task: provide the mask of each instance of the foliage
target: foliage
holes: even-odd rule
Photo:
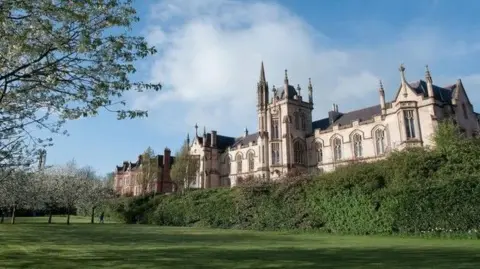
[[[148,45],[144,38],[130,35],[129,31],[138,18],[130,0],[92,1],[42,0],[5,0],[0,2],[0,93],[0,169],[30,165],[38,147],[52,145],[52,138],[39,136],[31,131],[41,129],[56,133],[65,132],[62,128],[64,121],[97,115],[102,108],[117,114],[118,119],[132,118],[146,116],[146,111],[124,109],[125,101],[121,98],[129,91],[160,90],[160,85],[131,80],[130,75],[136,72],[134,62],[153,54],[157,51]]]
[[[447,122],[440,126],[435,138],[437,142],[444,141],[442,146],[431,149],[414,148],[399,152],[393,152],[387,159],[371,163],[357,163],[337,168],[334,172],[317,175],[297,175],[274,182],[265,182],[253,179],[231,189],[214,189],[190,191],[183,195],[168,195],[159,197],[148,205],[155,207],[154,211],[147,207],[150,222],[159,225],[254,229],[259,230],[320,230],[333,233],[350,234],[415,234],[430,235],[462,233],[466,234],[477,233],[480,229],[480,160],[480,140],[473,138],[467,139],[457,134],[454,128]],[[136,199],[136,210],[143,208]]]
[[[189,189],[191,184],[195,179],[197,175],[197,172],[199,168],[200,161],[197,156],[189,154],[189,146],[186,140],[180,150],[176,154],[175,162],[172,166],[171,173],[171,178],[181,190]]]
[[[136,176],[136,182],[139,187],[140,185],[140,191],[142,195],[146,194],[149,188],[152,188],[158,180],[160,169],[158,159],[155,154],[155,153],[151,147],[148,147],[141,156],[141,164],[139,172]]]

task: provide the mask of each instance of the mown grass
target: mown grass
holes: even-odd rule
[[[39,219],[24,219],[23,224],[19,221],[16,225],[4,224],[0,225],[0,268],[46,268],[50,269],[65,268],[207,268],[211,269],[230,268],[246,269],[255,268],[285,268],[306,269],[329,268],[441,268],[480,268],[480,240],[463,240],[431,239],[369,236],[345,236],[318,234],[308,234],[209,229],[164,227],[141,225],[75,223],[71,225],[38,223]]]

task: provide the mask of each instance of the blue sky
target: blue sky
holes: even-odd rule
[[[135,34],[147,36],[148,40],[160,50],[157,56],[137,64],[138,72],[133,79],[162,82],[165,86],[163,91],[155,93],[129,94],[126,99],[131,107],[149,110],[149,118],[118,121],[113,114],[102,112],[100,116],[69,122],[66,126],[71,136],[55,136],[55,146],[48,149],[47,164],[59,164],[74,159],[81,165],[91,165],[101,174],[113,171],[116,165],[125,160],[133,161],[148,145],[161,154],[165,147],[177,150],[188,133],[193,136],[195,123],[210,130],[215,129],[222,135],[240,136],[246,126],[250,131],[256,131],[255,85],[259,75],[260,61],[265,61],[266,74],[270,85],[282,83],[284,69],[288,69],[291,83],[305,88],[310,76],[314,85],[314,119],[325,117],[333,102],[338,103],[340,112],[378,103],[378,79],[383,80],[388,98],[392,96],[399,84],[398,65],[405,63],[407,78],[412,81],[424,78],[424,65],[429,64],[435,84],[442,85],[454,83],[457,78],[461,78],[475,107],[480,104],[480,71],[477,64],[480,54],[480,21],[474,12],[480,10],[480,1],[415,0],[408,1],[354,0],[320,1],[191,0],[137,1],[136,5],[141,21],[134,28]]]

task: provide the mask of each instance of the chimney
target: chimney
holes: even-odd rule
[[[171,151],[167,146],[164,150],[163,163],[162,175],[160,175],[160,179],[158,183],[157,184],[161,185],[158,187],[157,185],[157,190],[162,193],[163,191],[164,182],[166,181],[170,181],[171,180],[170,177],[171,155]]]
[[[211,132],[211,146],[214,148],[216,148],[217,144],[217,131],[213,130]]]
[[[332,123],[339,118],[340,115],[341,117],[341,113],[338,112],[338,105],[334,104],[333,103],[332,109],[333,107],[333,110],[328,112],[329,122],[330,124],[334,124]]]

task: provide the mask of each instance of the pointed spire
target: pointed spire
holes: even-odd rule
[[[433,82],[429,69],[428,65],[425,66],[426,70],[425,73],[425,77],[426,81],[431,83]]]
[[[207,133],[206,132],[206,127],[204,125],[204,129],[203,134],[205,137]]]
[[[248,136],[248,130],[246,126],[244,131],[245,133],[245,137]]]
[[[265,72],[264,68],[264,64],[262,60],[261,65],[260,77],[259,81],[262,82],[266,82]]]
[[[187,133],[187,144],[190,144],[190,140],[189,133]]]
[[[288,76],[288,72],[286,68],[285,70],[285,76],[284,81],[285,85],[287,85],[288,87],[289,83]]]
[[[382,80],[380,78],[379,83],[379,89],[380,93],[384,94],[384,88]]]
[[[301,98],[301,88],[299,84],[297,84],[298,97],[299,95]]]
[[[308,93],[309,91],[309,102],[312,103],[313,103],[313,87],[312,85],[311,78],[309,78]]]
[[[198,127],[197,123],[195,124],[195,128],[196,132],[195,130],[196,136],[198,136]]]
[[[406,83],[405,72],[405,68],[403,63],[402,63],[399,68],[399,70],[401,73],[401,78],[402,84]]]

